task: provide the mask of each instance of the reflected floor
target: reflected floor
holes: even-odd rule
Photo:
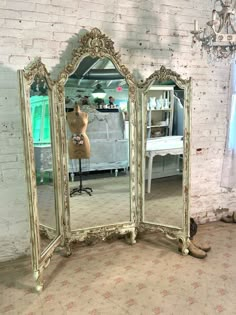
[[[55,207],[54,187],[53,183],[43,183],[45,184],[38,185],[37,188],[38,202],[39,222],[50,227],[56,228]]]
[[[151,185],[151,193],[145,193],[145,221],[180,227],[182,227],[183,198],[182,195],[182,176],[175,176],[158,179],[153,179]]]
[[[75,229],[110,224],[129,221],[129,175],[119,174],[117,178],[113,175],[104,177],[104,175],[92,175],[86,176],[83,182],[83,187],[91,187],[93,191],[92,197],[84,193],[81,195],[75,195],[70,199],[71,219],[71,228]],[[181,227],[182,225],[182,209],[183,205],[182,196],[182,176],[176,176],[159,179],[153,179],[152,182],[151,194],[145,194],[145,221],[153,222]],[[40,222],[50,226],[55,227],[55,218],[53,208],[54,206],[52,194],[53,185],[47,184],[38,186],[39,202],[39,210]],[[70,182],[70,188],[79,187],[79,181]]]
[[[92,196],[90,196],[84,192],[81,195],[77,194],[70,198],[70,205],[71,227],[73,229],[83,228],[117,223],[122,222],[130,222],[130,215],[129,211],[130,207],[129,186],[129,176],[122,172],[116,177],[112,174],[93,174],[85,176],[83,180],[83,187],[91,187],[93,190]],[[55,227],[54,202],[52,194],[53,186],[49,184],[44,184],[37,187],[38,191],[39,214],[40,222],[41,223],[51,227]],[[70,189],[79,186],[79,181],[69,182]]]
[[[93,189],[92,197],[85,193],[79,195],[77,194],[70,198],[71,220],[71,228],[74,229],[104,225],[130,221],[130,217],[129,210],[130,206],[129,187],[129,176],[122,173],[116,177],[113,175],[105,175],[103,174],[86,176],[83,182],[83,187],[89,187]],[[78,187],[80,182],[70,182],[70,188]]]
[[[50,245],[51,241],[51,240],[47,238],[44,234],[40,233],[40,251],[41,253]]]

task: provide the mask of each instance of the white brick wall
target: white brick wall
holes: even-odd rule
[[[23,67],[36,56],[41,56],[48,69],[55,76],[59,69],[58,63],[64,64],[69,58],[69,51],[75,46],[77,39],[76,34],[81,34],[81,29],[99,28],[114,40],[116,48],[121,51],[123,60],[137,78],[145,78],[162,65],[169,67],[186,77],[191,76],[193,80],[192,91],[192,169],[191,184],[192,188],[191,203],[191,211],[194,216],[198,216],[202,221],[218,219],[216,209],[220,207],[227,207],[234,210],[236,202],[235,193],[228,193],[219,187],[226,128],[226,114],[229,71],[229,66],[222,64],[218,64],[214,67],[207,64],[205,57],[201,60],[199,48],[191,48],[191,39],[190,30],[192,30],[194,17],[198,19],[200,24],[204,25],[211,15],[212,2],[199,0],[151,0],[147,1],[127,0],[114,1],[96,0],[10,0],[0,0],[0,149],[0,241],[1,245],[0,260],[7,260],[23,254],[29,250],[29,243],[26,192],[26,186],[24,181],[23,152],[17,84],[16,70]],[[202,149],[199,155],[195,152],[198,148]],[[68,54],[63,53],[67,49]]]

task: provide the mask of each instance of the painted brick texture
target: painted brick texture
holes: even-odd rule
[[[18,95],[16,70],[25,67],[35,56],[40,56],[54,77],[69,59],[71,51],[75,46],[79,35],[83,34],[84,29],[99,28],[114,40],[116,48],[120,50],[123,62],[128,66],[138,80],[145,78],[162,65],[173,69],[186,78],[192,77],[192,124],[191,162],[192,166],[191,183],[191,213],[202,222],[219,218],[216,211],[219,207],[234,209],[236,203],[235,192],[228,193],[220,187],[222,161],[225,142],[229,73],[229,66],[225,64],[208,65],[206,55],[201,59],[199,47],[191,48],[191,33],[194,18],[198,19],[200,25],[204,26],[211,16],[212,2],[199,0],[150,0],[146,1],[128,0],[113,1],[95,0],[84,1],[76,0],[0,0],[0,149],[0,239],[1,245],[0,260],[11,259],[29,252],[29,235],[26,185],[24,178],[23,146]],[[197,153],[196,149],[203,149]]]

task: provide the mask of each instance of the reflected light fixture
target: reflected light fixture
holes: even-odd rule
[[[200,42],[201,44],[201,55],[204,49],[207,53],[210,61],[219,61],[228,58],[230,61],[235,58],[236,46],[236,23],[235,8],[236,0],[215,0],[215,4],[212,13],[212,19],[207,23],[206,27],[202,29],[198,27],[198,21],[194,19],[194,30],[190,32],[193,34],[192,43],[192,47],[195,43]],[[217,7],[221,10],[216,10]]]
[[[100,84],[97,84],[95,89],[92,93],[92,95],[94,98],[98,98],[103,99],[106,95],[106,93],[102,88]]]

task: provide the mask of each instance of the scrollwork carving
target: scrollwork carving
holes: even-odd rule
[[[136,230],[134,224],[117,224],[115,225],[109,226],[105,226],[96,228],[72,231],[71,242],[75,242],[78,241],[83,242],[88,245],[94,244],[98,241],[103,241],[107,239],[111,240],[116,238],[120,235],[130,235],[130,239],[128,243],[133,244],[135,243]]]
[[[50,90],[51,89],[54,82],[50,79],[49,75],[50,75],[46,68],[46,67],[42,62],[40,57],[36,57],[24,70],[24,76],[28,85],[30,86],[33,82],[36,75],[41,78],[44,78],[49,86]]]
[[[106,35],[101,32],[98,28],[93,28],[92,30],[81,38],[80,41],[81,46],[85,49],[87,48],[92,50],[91,51],[96,54],[101,52],[99,51],[103,50],[107,50],[107,53],[111,54],[116,55],[119,60],[120,58],[119,53],[115,52],[114,46],[114,42]]]
[[[175,82],[180,88],[185,89],[187,88],[191,81],[191,79],[184,79],[176,72],[170,69],[165,68],[165,66],[161,66],[160,70],[157,70],[148,77],[143,83],[139,84],[139,88],[144,89],[142,90],[147,91],[151,84],[155,81],[163,82],[164,81],[171,80]]]

